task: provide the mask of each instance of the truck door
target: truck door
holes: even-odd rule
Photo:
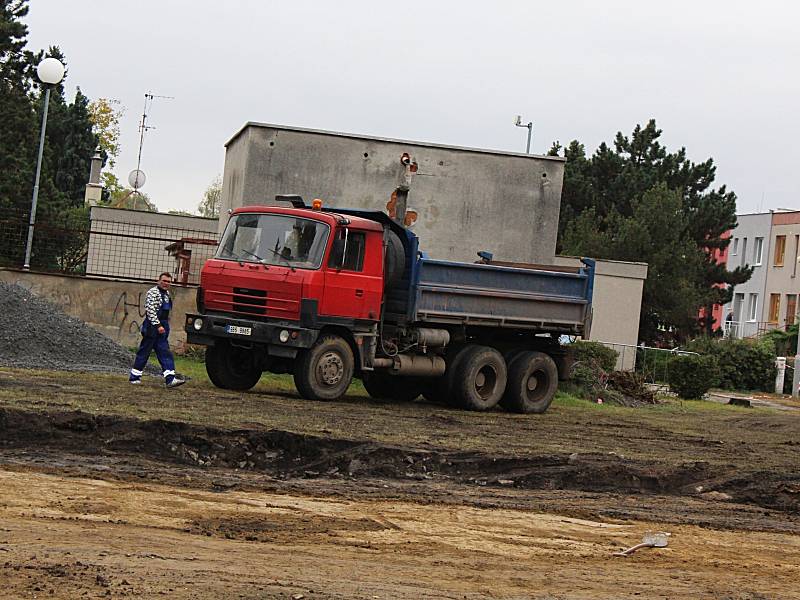
[[[375,320],[379,319],[382,290],[382,280],[381,259],[382,240],[380,232],[362,231],[346,228],[336,231],[337,240],[331,253],[325,275],[325,284],[322,303],[320,309],[321,315],[368,320]],[[338,252],[335,251],[337,245],[342,249]]]

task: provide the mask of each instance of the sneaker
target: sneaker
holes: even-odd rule
[[[166,382],[166,387],[168,388],[172,388],[177,387],[186,383],[186,380],[177,376],[174,376],[167,384]]]
[[[138,385],[142,384],[142,383],[141,379],[131,379],[133,380],[129,380],[129,383],[134,385]]]

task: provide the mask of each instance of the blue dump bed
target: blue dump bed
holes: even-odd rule
[[[411,284],[413,299],[409,306],[409,321],[529,329],[556,333],[587,336],[590,323],[595,262],[590,259],[583,259],[584,266],[577,268],[516,264],[512,266],[492,264],[473,264],[419,258]]]

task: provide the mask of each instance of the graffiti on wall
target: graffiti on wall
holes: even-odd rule
[[[118,339],[123,333],[134,334],[138,332],[141,326],[141,322],[145,316],[144,302],[142,292],[138,292],[135,297],[131,293],[129,297],[128,291],[123,291],[119,295],[114,308],[112,319],[118,328]]]

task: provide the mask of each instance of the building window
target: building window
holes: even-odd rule
[[[737,255],[738,251],[739,238],[734,238],[733,241],[732,250],[731,254],[733,255]]]
[[[754,240],[753,265],[762,265],[763,245],[763,237],[756,237]]]
[[[784,264],[785,251],[786,241],[786,235],[777,235],[775,242],[774,266],[783,266]]]
[[[797,310],[797,295],[793,294],[787,295],[786,310],[786,325],[789,326],[794,324]]]
[[[780,302],[781,294],[770,294],[770,303],[768,319],[769,323],[777,323],[778,321],[780,310]]]
[[[741,266],[744,266],[746,263],[747,241],[747,237],[743,238],[742,237],[741,254]]]
[[[756,321],[757,315],[758,297],[758,293],[749,293],[748,314],[748,320],[753,322]]]
[[[800,257],[798,253],[800,250],[800,235],[795,235],[795,248],[793,265],[792,273],[792,277],[795,277],[797,272],[797,265],[799,259],[800,261]]]

